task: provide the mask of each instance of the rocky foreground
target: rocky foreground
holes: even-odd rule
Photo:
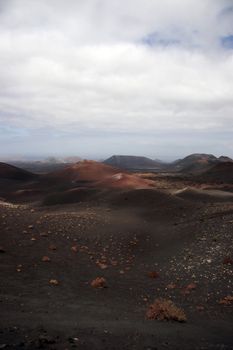
[[[233,295],[233,265],[232,254],[233,206],[232,202],[216,203],[191,203],[180,199],[174,203],[166,203],[160,197],[157,204],[149,201],[149,205],[134,203],[129,196],[124,205],[120,199],[96,205],[87,202],[83,203],[48,207],[31,204],[9,204],[3,201],[0,205],[0,213],[1,245],[0,249],[1,283],[0,306],[1,310],[0,327],[0,349],[72,349],[233,349],[232,325]]]
[[[0,189],[0,349],[141,349],[233,349],[232,323],[233,319],[233,201],[231,164],[217,167],[203,175],[141,173],[133,174],[98,162],[83,161],[46,174],[37,175],[1,163]]]

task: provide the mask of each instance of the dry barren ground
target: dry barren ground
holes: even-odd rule
[[[48,207],[35,204],[8,204],[3,201],[0,206],[0,349],[73,349],[229,349],[233,349],[233,271],[233,244],[232,240],[233,222],[233,205],[231,201],[218,202],[189,201],[173,195],[168,202],[163,196],[155,201],[132,195],[97,204],[85,202],[79,204],[57,205]],[[150,305],[158,298],[170,300],[186,314],[187,322],[148,320],[145,316]],[[98,277],[102,278],[99,288],[94,288],[92,282]]]

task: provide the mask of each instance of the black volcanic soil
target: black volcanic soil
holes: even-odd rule
[[[225,183],[232,184],[233,182],[233,162],[224,162],[216,165],[209,170],[204,173],[202,179],[203,179],[210,182],[219,183]]]
[[[5,163],[0,162],[0,179],[9,179],[21,181],[26,181],[28,180],[36,177],[37,176],[33,174],[28,171],[25,170]]]
[[[88,197],[88,190],[81,202],[48,206],[42,204],[37,195],[30,194],[28,201],[20,203],[18,198],[0,202],[0,349],[194,349],[233,349],[232,322],[233,302],[227,296],[233,296],[233,244],[232,240],[233,220],[233,202],[227,197],[208,194],[207,199],[187,191],[185,197],[172,188],[165,191],[150,189],[128,190],[128,189],[100,191],[96,189],[95,196]],[[172,300],[177,306],[183,309],[187,317],[186,324],[170,321],[146,320],[146,312],[150,304],[158,297]],[[104,277],[106,281],[106,288],[92,288],[91,283],[96,277]],[[51,261],[42,261],[43,257],[48,257]]]

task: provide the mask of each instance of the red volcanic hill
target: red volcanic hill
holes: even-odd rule
[[[182,159],[176,161],[170,165],[171,170],[179,171],[188,173],[192,173],[204,171],[208,169],[218,162],[218,160],[214,155],[208,154],[200,154],[196,153],[198,154],[192,154]]]
[[[210,169],[204,173],[202,174],[201,179],[207,181],[218,183],[222,183],[233,184],[233,162],[222,162],[217,164]]]
[[[145,189],[154,186],[154,182],[149,180],[147,180],[133,174],[128,174],[120,172],[115,174],[110,177],[107,178],[102,181],[95,183],[99,187],[109,188],[122,189]]]
[[[35,177],[35,175],[27,171],[17,167],[4,163],[0,162],[0,179],[20,180],[23,181],[29,180]]]
[[[89,160],[84,160],[66,167],[64,169],[48,174],[49,177],[60,180],[78,182],[91,182],[103,180],[103,179],[112,175],[116,174],[119,170],[110,166],[95,161]]]
[[[74,184],[100,188],[147,188],[153,185],[152,181],[143,179],[135,175],[120,171],[119,169],[113,167],[99,162],[89,160],[85,160],[69,166],[62,170],[48,174],[47,178],[48,178],[57,182],[71,182]]]

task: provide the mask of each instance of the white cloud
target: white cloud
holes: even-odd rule
[[[233,31],[230,12],[223,13],[231,1],[203,0],[175,0],[151,1],[128,0],[123,3],[115,0],[51,1],[8,0],[0,2],[0,80],[0,121],[2,126],[34,130],[42,128],[70,133],[77,129],[84,134],[110,132],[115,134],[124,133],[145,135],[149,132],[186,132],[191,130],[216,132],[233,131],[233,50],[223,50],[220,44],[220,37],[230,35]],[[179,45],[157,45],[151,46],[143,44],[143,38],[154,32],[162,41],[179,40]]]

